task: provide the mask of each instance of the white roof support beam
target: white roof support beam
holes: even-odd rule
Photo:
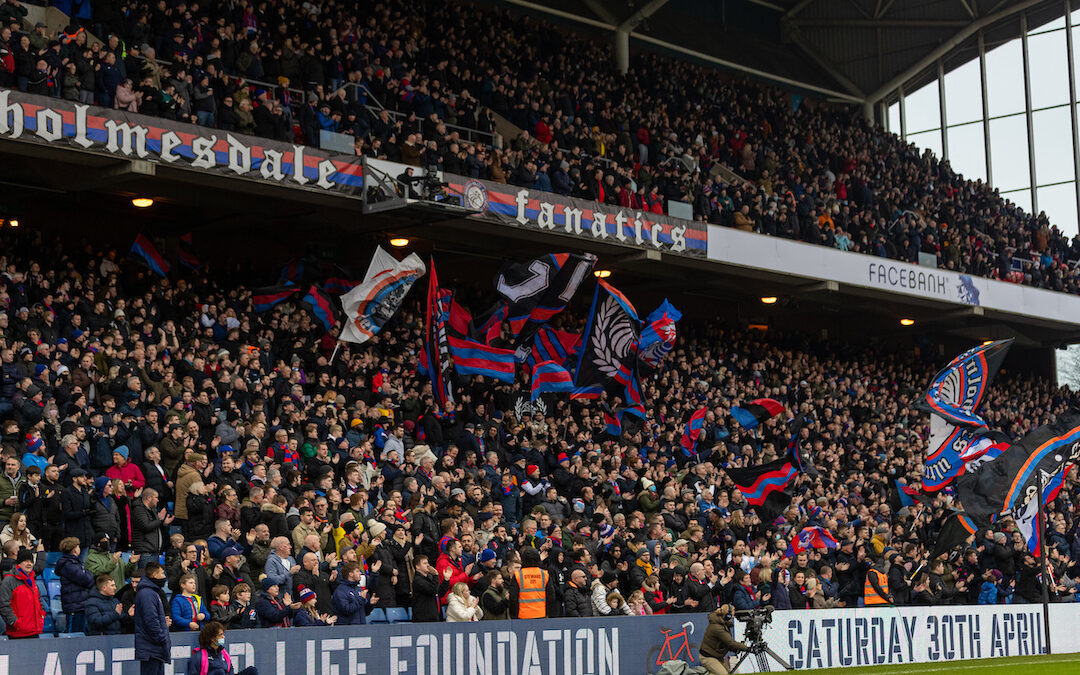
[[[920,73],[935,65],[938,60],[946,56],[956,47],[982,29],[1008,17],[1044,3],[1046,0],[1022,0],[1015,4],[1005,7],[972,22],[929,53],[902,73],[893,78],[868,95],[867,100],[871,103],[875,103],[899,88],[903,84]]]

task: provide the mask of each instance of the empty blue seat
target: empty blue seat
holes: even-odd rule
[[[411,620],[407,609],[400,607],[390,607],[386,609],[386,616],[388,623],[395,623],[408,622]]]
[[[63,610],[61,601],[59,597],[53,597],[50,601],[49,606],[52,613],[58,616],[63,614]]]
[[[61,582],[57,579],[47,581],[48,597],[52,599],[59,599],[61,595]]]
[[[40,597],[47,599],[49,597],[48,590],[47,586],[44,580],[39,577],[36,580],[36,584],[38,588]]]
[[[367,617],[367,622],[370,624],[383,624],[387,623],[387,617],[385,611],[380,608],[376,608],[371,610]]]
[[[58,579],[54,569],[50,567],[48,567],[43,570],[41,577],[47,583],[54,580]]]
[[[47,613],[44,617],[44,626],[43,633],[42,637],[52,637],[55,630],[54,622],[51,613]]]
[[[62,555],[62,552],[47,552],[46,559],[46,567],[50,568],[54,567]]]

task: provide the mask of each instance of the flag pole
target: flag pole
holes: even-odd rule
[[[339,340],[335,343],[335,347],[330,358],[328,365],[331,365],[334,361],[339,350],[341,345],[341,340]]]
[[[1047,654],[1052,654],[1049,620],[1049,585],[1050,579],[1049,564],[1045,539],[1045,519],[1043,497],[1043,481],[1042,472],[1036,468],[1037,496],[1037,504],[1036,523],[1039,549],[1042,560],[1042,595],[1044,636]]]

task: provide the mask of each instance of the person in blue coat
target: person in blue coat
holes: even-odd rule
[[[186,669],[186,675],[232,675],[234,671],[231,657],[225,648],[225,628],[220,622],[210,621],[200,632],[197,646],[193,648]],[[244,669],[237,675],[258,675],[257,669],[252,666]]]
[[[196,594],[197,586],[197,577],[191,573],[184,573],[179,579],[180,593],[173,596],[170,609],[172,620],[172,629],[179,631],[200,631],[209,614],[201,597]]]
[[[68,632],[85,632],[85,606],[90,590],[94,585],[94,577],[83,565],[79,557],[81,552],[79,539],[73,537],[67,537],[60,542],[61,557],[56,564],[55,571],[61,582],[61,595],[62,607],[67,619]]]
[[[357,563],[351,562],[344,565],[341,572],[344,578],[335,590],[332,597],[332,602],[337,615],[337,625],[366,625],[367,604],[377,602],[377,596],[367,597],[367,589],[359,585],[364,569]]]
[[[166,615],[164,607],[164,593],[163,588],[166,582],[166,575],[162,566],[154,561],[146,565],[143,578],[137,588],[135,596],[135,659],[140,662],[140,675],[164,675],[164,664],[171,661],[171,638],[169,632],[171,620]]]
[[[86,635],[112,635],[124,632],[122,622],[122,605],[116,597],[116,581],[111,575],[104,574],[97,576],[95,589],[91,591],[86,602]]]

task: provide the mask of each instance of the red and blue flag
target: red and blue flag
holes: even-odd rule
[[[700,408],[693,413],[685,426],[680,443],[685,452],[688,456],[695,455],[697,442],[704,429],[705,420],[707,413],[707,408]]]
[[[151,242],[143,234],[137,234],[131,248],[132,252],[140,256],[145,262],[151,271],[163,277],[166,277],[170,269],[168,262],[163,258]]]
[[[785,554],[789,558],[812,549],[833,549],[838,548],[838,540],[827,530],[819,526],[810,526],[803,529],[789,544]]]
[[[513,350],[495,348],[478,341],[452,335],[448,335],[447,339],[455,370],[459,375],[468,376],[477,375],[491,378],[506,383],[514,383],[515,359]]]
[[[266,311],[270,309],[277,304],[287,299],[298,292],[301,288],[294,286],[282,285],[280,286],[266,287],[254,290],[252,298],[255,310],[259,312]]]
[[[676,339],[676,324],[682,317],[682,313],[665,299],[658,308],[647,317],[639,341],[639,358],[646,365],[656,369],[673,347]]]
[[[196,270],[200,269],[202,265],[198,258],[194,255],[192,236],[192,232],[187,232],[179,238],[178,257],[180,263],[189,269]]]
[[[553,361],[544,361],[536,365],[532,373],[531,400],[535,401],[542,393],[570,393],[574,390],[573,380],[570,374],[560,363]]]
[[[331,301],[328,295],[317,286],[312,283],[302,301],[309,306],[313,314],[323,325],[327,331],[337,325],[338,321],[336,314],[335,303]]]

